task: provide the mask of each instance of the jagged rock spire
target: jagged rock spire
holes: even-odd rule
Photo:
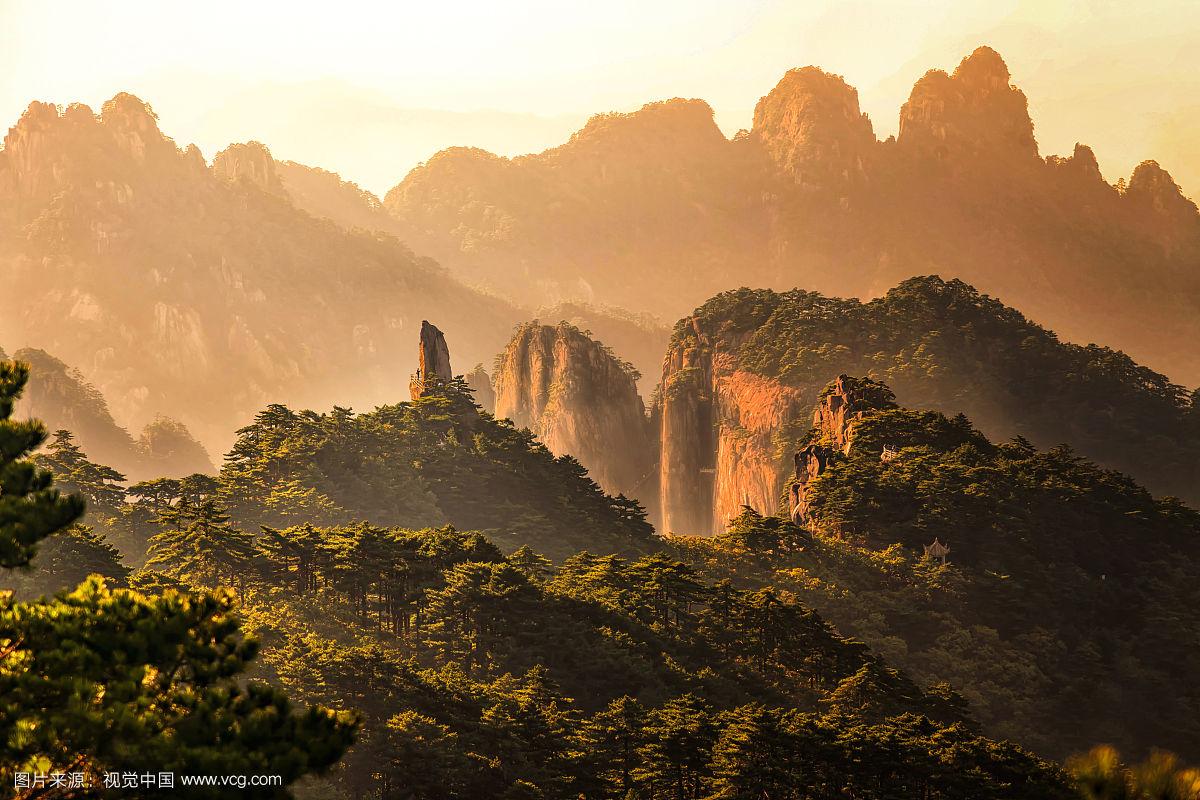
[[[866,378],[857,378],[842,374],[824,388],[813,414],[814,437],[809,444],[795,454],[795,473],[790,489],[790,516],[797,524],[806,521],[808,506],[807,485],[824,472],[832,460],[850,453],[853,447],[854,430],[853,424],[870,412],[896,408],[895,396],[886,385]]]
[[[410,393],[414,401],[426,394],[428,389],[438,384],[450,381],[453,377],[447,344],[443,333],[435,326],[423,320],[421,329],[418,353],[418,369],[410,381]]]

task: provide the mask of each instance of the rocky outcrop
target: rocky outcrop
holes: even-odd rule
[[[866,178],[868,162],[878,144],[869,118],[860,111],[857,91],[840,78],[812,66],[789,71],[772,91],[756,105],[752,131],[780,172],[789,176],[797,183],[820,187],[834,187]]]
[[[854,424],[869,412],[897,408],[894,394],[883,384],[864,378],[852,378],[844,374],[839,376],[822,391],[813,413],[812,428],[806,438],[807,443],[794,454],[794,472],[789,487],[789,515],[793,521],[802,524],[807,521],[808,499],[808,484],[824,473],[831,461],[841,456],[849,455],[854,447]]]
[[[213,161],[212,170],[215,175],[229,182],[243,181],[271,194],[286,196],[286,192],[277,171],[275,162],[268,148],[260,142],[251,141],[243,144],[232,144],[216,156]]]
[[[648,488],[653,486],[648,426],[642,402],[636,391],[634,371],[604,346],[567,322],[552,327],[535,321],[521,326],[499,358],[495,375],[496,417],[510,419],[519,427],[529,428],[555,455],[571,455],[581,462],[605,492],[646,499]]]
[[[734,352],[739,340],[712,338],[698,319],[693,317],[681,321],[664,364],[655,413],[659,438],[659,482],[660,530],[665,533],[708,535],[721,531],[744,505],[763,513],[774,513],[789,471],[786,455],[780,448],[779,437],[806,407],[802,392],[738,367]]]
[[[466,375],[466,382],[468,387],[474,394],[475,401],[487,412],[493,413],[496,406],[496,397],[490,376],[484,368],[482,363],[476,365],[472,371]]]
[[[1153,160],[1143,162],[1136,167],[1128,183],[1125,196],[1131,202],[1148,208],[1161,215],[1183,220],[1196,218],[1197,205],[1184,196],[1180,188],[1169,173]]]
[[[453,377],[448,348],[444,334],[435,326],[424,320],[421,324],[418,352],[418,369],[410,378],[410,394],[414,401],[424,396],[438,385],[448,383]]]
[[[901,110],[898,142],[902,147],[948,159],[967,157],[1014,157],[1028,159],[1036,158],[1038,154],[1026,97],[1021,90],[1011,85],[1008,68],[998,53],[989,47],[980,47],[962,61],[952,75],[934,69],[919,80]]]

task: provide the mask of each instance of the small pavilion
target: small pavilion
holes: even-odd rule
[[[924,546],[924,551],[925,557],[933,559],[939,559],[944,566],[947,561],[947,556],[951,549],[946,545],[942,544],[936,536],[934,542]]]

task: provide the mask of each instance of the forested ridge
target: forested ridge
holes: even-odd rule
[[[1156,492],[1182,497],[1194,503],[1200,496],[1200,390],[1191,391],[1109,347],[1071,345],[1011,307],[958,280],[927,276],[908,279],[874,300],[841,299],[799,289],[783,292],[742,288],[716,295],[675,327],[671,350],[697,346],[726,356],[735,367],[804,391],[814,400],[825,383],[838,373],[867,376],[886,382],[909,407],[934,409],[952,415],[963,413],[994,438],[1024,437],[1043,449],[1067,442],[1083,456],[1131,475]]]
[[[272,406],[241,431],[219,475],[145,481],[125,489],[118,473],[91,461],[64,431],[31,461],[21,461],[46,435],[34,424],[5,421],[0,433],[22,436],[23,449],[6,445],[4,503],[33,492],[22,513],[45,517],[36,535],[3,528],[15,565],[37,553],[34,571],[20,574],[20,600],[5,600],[3,639],[35,659],[56,645],[19,627],[90,614],[89,630],[112,631],[74,651],[98,669],[90,650],[133,653],[135,675],[155,675],[158,654],[174,647],[172,615],[194,613],[211,622],[185,624],[184,648],[197,648],[186,674],[223,710],[213,729],[192,722],[202,707],[181,705],[169,724],[197,738],[183,756],[159,719],[108,737],[33,740],[15,763],[54,767],[74,759],[96,771],[207,753],[214,771],[282,772],[304,797],[455,798],[968,798],[1105,797],[1088,791],[1143,790],[1156,780],[1182,797],[1194,797],[1196,776],[1167,758],[1128,770],[1110,749],[1079,756],[1068,769],[1045,758],[1107,740],[1105,728],[1049,743],[1035,736],[1038,719],[999,719],[993,706],[1007,701],[965,678],[997,652],[961,652],[950,683],[921,658],[905,659],[898,642],[914,651],[929,634],[917,617],[952,592],[962,616],[938,619],[941,626],[1023,625],[1022,595],[978,589],[980,571],[1003,569],[1030,585],[1045,579],[995,537],[1029,537],[1045,519],[1027,516],[1024,530],[1002,523],[991,537],[975,532],[973,516],[946,532],[964,559],[943,567],[915,558],[912,544],[962,510],[931,476],[971,474],[979,485],[962,496],[1005,506],[982,492],[1020,484],[993,479],[1004,458],[1039,471],[1052,487],[1092,486],[1092,522],[1141,510],[1136,530],[1147,540],[1193,531],[1195,513],[1072,457],[1035,452],[1027,443],[993,446],[964,421],[895,409],[861,420],[864,448],[878,435],[902,448],[901,474],[883,481],[888,497],[867,496],[870,454],[831,467],[828,494],[814,494],[821,521],[807,529],[747,511],[717,540],[657,539],[636,502],[604,495],[572,458],[555,458],[529,434],[482,411],[459,380],[411,401],[360,414],[341,408],[324,414]],[[0,725],[52,712],[62,695],[45,695],[45,712],[11,703],[0,709]],[[1138,755],[1172,724],[1170,720],[1119,743]],[[40,593],[73,590],[81,568],[106,577],[53,600],[30,600]],[[266,745],[241,757],[223,724]],[[104,709],[127,714],[136,694],[104,693]],[[110,658],[92,690],[131,664]],[[1027,655],[1039,646],[1029,639],[1000,655]],[[21,368],[7,366],[9,396],[20,386]],[[78,499],[49,489],[51,470]],[[1112,720],[1129,709],[1100,707],[1096,718]],[[1123,543],[1131,531],[1116,529],[1107,544]],[[7,667],[14,680],[30,679],[23,667]],[[1175,681],[1179,673],[1164,669],[1154,681]]]

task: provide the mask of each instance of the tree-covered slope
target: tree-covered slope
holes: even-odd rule
[[[1136,477],[1156,492],[1200,500],[1200,407],[1194,394],[1109,347],[1070,345],[1013,309],[957,280],[946,281],[934,276],[909,279],[871,302],[826,297],[815,292],[742,289],[717,295],[676,326],[670,353],[700,354],[722,374],[747,372],[795,390],[797,417],[806,415],[820,388],[838,373],[869,376],[888,383],[905,406],[967,414],[985,433],[997,437],[1023,436],[1042,448],[1065,443],[1087,457]],[[669,363],[663,384],[674,378]],[[792,420],[792,427],[803,431],[804,422]]]
[[[486,531],[509,551],[527,543],[556,558],[585,548],[605,553],[648,548],[655,540],[642,510],[634,501],[606,495],[570,456],[556,457],[530,434],[481,410],[461,381],[453,381],[416,400],[357,415],[341,408],[324,415],[272,406],[240,432],[220,474],[220,496],[237,519],[247,525],[336,524],[360,520],[377,524],[415,527],[448,522],[461,529]]]
[[[1065,447],[1041,452],[1022,439],[994,445],[962,417],[909,410],[884,401],[843,407],[845,429],[835,442],[828,430],[814,429],[801,443],[820,449],[819,466],[800,475],[804,527],[748,510],[713,540],[675,539],[676,551],[714,577],[728,577],[747,586],[770,583],[795,591],[847,632],[859,636],[924,682],[949,681],[968,697],[989,733],[1014,738],[1047,753],[1062,755],[1103,740],[1140,752],[1153,745],[1169,746],[1193,757],[1200,751],[1200,698],[1194,678],[1200,665],[1200,514],[1172,499],[1157,499],[1128,477],[1099,467]],[[925,557],[923,548],[936,540],[950,547],[948,565]]]

